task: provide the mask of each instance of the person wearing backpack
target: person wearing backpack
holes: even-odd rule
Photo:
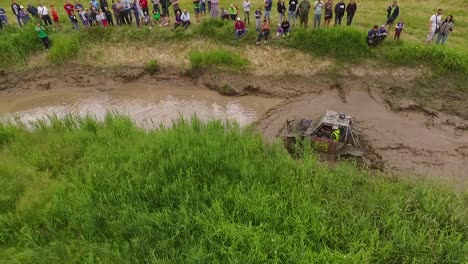
[[[441,24],[441,18],[443,11],[442,9],[438,9],[436,14],[432,15],[429,21],[429,25],[428,33],[427,37],[426,42],[427,45],[431,43],[436,33],[437,34],[439,32],[439,28]]]

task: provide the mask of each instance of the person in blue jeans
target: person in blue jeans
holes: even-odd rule
[[[241,19],[242,18],[238,17],[236,22],[235,25],[235,39],[237,40],[242,37],[246,34],[247,34],[248,30],[246,29],[245,24]]]
[[[265,8],[265,17],[268,21],[269,24],[270,22],[270,18],[271,14],[272,2],[273,4],[272,0],[264,0],[265,6],[264,4]]]
[[[449,15],[443,22],[439,28],[438,36],[436,42],[436,44],[439,44],[441,42],[442,45],[444,45],[448,38],[449,33],[453,31],[454,25],[453,16],[451,15]]]
[[[21,27],[22,26],[20,14],[20,5],[17,4],[16,1],[13,0],[11,5],[11,9],[12,9],[14,15],[16,16],[18,24]]]
[[[340,0],[340,2],[335,5],[335,10],[334,8],[335,16],[335,22],[334,26],[341,25],[342,19],[345,13],[346,7],[346,3],[345,5],[344,0]]]

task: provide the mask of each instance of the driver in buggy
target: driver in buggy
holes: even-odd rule
[[[378,45],[387,37],[388,33],[384,25],[379,29],[380,28],[376,25],[374,25],[372,29],[368,31],[367,40],[367,44],[370,46],[376,46]]]

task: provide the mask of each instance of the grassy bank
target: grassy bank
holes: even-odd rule
[[[219,122],[202,123],[197,120],[176,123],[174,128],[147,132],[134,126],[128,118],[108,116],[102,123],[92,119],[68,118],[62,121],[52,120],[51,124],[38,123],[33,131],[18,125],[0,125],[0,263],[76,263],[91,262],[114,263],[263,263],[267,262],[306,263],[462,263],[467,261],[468,221],[468,194],[425,183],[412,183],[373,175],[352,165],[342,164],[331,170],[321,165],[306,151],[301,160],[292,160],[282,146],[264,144],[259,134],[232,124],[225,127]]]
[[[75,32],[67,29],[61,32],[53,32],[50,37],[54,44],[48,56],[50,63],[61,64],[90,53],[88,49],[89,44],[96,44],[101,45],[125,43],[130,46],[134,46],[137,53],[139,47],[147,47],[152,46],[160,52],[177,44],[182,50],[177,52],[186,52],[193,67],[205,67],[214,61],[200,54],[209,51],[201,48],[198,54],[185,50],[191,46],[182,44],[188,41],[212,41],[219,45],[218,51],[208,50],[212,53],[218,53],[212,57],[218,58],[212,66],[225,66],[227,61],[234,62],[233,68],[243,67],[247,64],[242,57],[243,51],[247,45],[253,46],[256,36],[254,28],[250,27],[250,33],[238,42],[234,40],[232,21],[203,20],[200,25],[194,25],[188,31],[179,30],[172,32],[167,29],[145,27],[140,29],[131,27],[101,28],[93,28],[89,31]],[[331,58],[348,63],[358,63],[370,59],[380,62],[384,67],[387,63],[391,66],[422,66],[430,67],[439,75],[450,73],[462,78],[468,74],[468,53],[440,46],[427,46],[409,41],[395,42],[391,40],[385,41],[381,48],[369,48],[365,42],[366,31],[350,27],[341,27],[316,30],[310,30],[294,29],[289,39],[277,41],[271,41],[270,46],[281,48],[288,48],[326,58]],[[29,57],[42,50],[40,43],[31,27],[22,30],[9,28],[0,42],[0,64],[4,67],[26,64]],[[234,56],[225,57],[229,51],[222,46],[234,51]],[[128,56],[128,54],[119,54],[117,49],[116,54],[107,54],[107,56]],[[242,56],[235,56],[236,52]]]

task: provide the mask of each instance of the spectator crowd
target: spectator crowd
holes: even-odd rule
[[[191,24],[191,16],[187,9],[181,9],[179,0],[151,0],[151,14],[148,0],[110,0],[91,0],[86,7],[77,0],[74,5],[67,0],[62,8],[74,30],[87,29],[94,26],[102,27],[130,25],[134,24],[138,27],[147,26],[152,27],[158,25],[162,27],[170,27],[171,5],[174,18],[172,30],[179,28],[187,29]],[[308,27],[309,16],[313,17],[313,28],[320,28],[323,20],[323,25],[328,27],[334,16],[334,26],[341,26],[346,13],[346,25],[351,25],[358,9],[355,0],[351,0],[346,4],[344,0],[340,0],[335,4],[330,0],[317,0],[312,4],[307,0],[289,0],[288,6],[283,0],[278,0],[275,7],[279,18],[277,24],[275,38],[283,38],[289,35],[292,27],[296,27],[297,19],[300,27]],[[244,0],[241,7],[244,13],[240,14],[239,7],[232,4],[226,9],[220,6],[219,0],[192,0],[194,16],[197,23],[203,16],[209,16],[214,19],[229,20],[234,20],[234,36],[236,40],[245,36],[248,32],[246,24],[250,24],[251,10],[255,21],[255,29],[258,34],[256,44],[260,44],[262,40],[267,43],[270,34],[272,21],[271,14],[273,6],[273,0],[264,0],[263,7],[253,10],[251,0]],[[25,7],[13,0],[11,6],[13,16],[20,27],[32,22],[36,24],[35,29],[47,50],[51,45],[45,29],[50,26],[54,29],[62,28],[58,10],[53,5],[45,6],[41,3],[36,7],[30,4]],[[377,46],[386,38],[393,25],[394,27],[394,40],[399,40],[405,26],[404,20],[399,16],[400,10],[396,0],[387,9],[387,15],[385,24],[381,26],[376,25],[368,31],[367,42],[370,46]],[[451,15],[442,20],[442,8],[429,18],[427,41],[429,45],[435,38],[437,44],[445,44],[454,27],[454,21]],[[0,30],[9,23],[5,9],[0,6]]]

